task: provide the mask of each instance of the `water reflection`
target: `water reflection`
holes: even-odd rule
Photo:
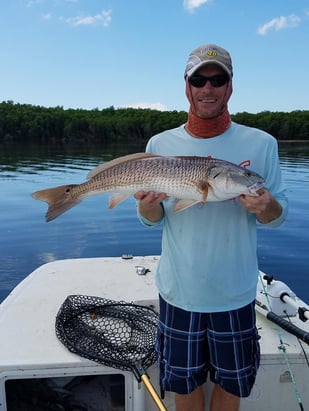
[[[259,238],[258,247],[258,256],[261,269],[272,274],[278,279],[288,282],[297,294],[308,301],[309,299],[309,278],[308,274],[309,258],[308,254],[309,246],[309,215],[308,211],[309,205],[309,147],[308,146],[290,147],[288,150],[286,146],[280,148],[281,167],[284,180],[287,187],[287,193],[289,201],[289,213],[285,224],[276,229],[268,229],[262,226],[258,227]]]
[[[39,145],[2,144],[0,154],[0,172],[7,171],[18,171],[26,168],[29,172],[33,172],[43,170],[49,167],[54,167],[66,165],[69,167],[83,168],[87,163],[96,165],[103,162],[119,156],[140,151],[144,151],[144,146],[138,145],[123,146],[114,144],[108,146],[78,145],[53,145],[49,146]]]

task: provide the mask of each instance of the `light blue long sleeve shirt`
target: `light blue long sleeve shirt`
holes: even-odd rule
[[[256,221],[256,217],[243,208],[238,199],[220,202],[210,202],[196,205],[178,213],[173,212],[175,199],[169,198],[163,202],[163,218],[162,251],[156,274],[156,283],[161,296],[171,304],[189,311],[214,312],[237,309],[255,300],[258,273]],[[162,155],[192,155],[218,158],[243,165],[263,176],[265,180],[265,186],[282,206],[282,215],[266,225],[273,227],[279,226],[285,219],[288,207],[279,164],[277,141],[270,135],[260,130],[233,123],[231,127],[221,135],[212,138],[200,139],[191,137],[182,126],[161,133],[151,138],[146,148],[146,152]],[[143,217],[139,216],[144,225],[156,225]]]

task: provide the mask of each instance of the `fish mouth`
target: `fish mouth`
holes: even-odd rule
[[[264,184],[263,182],[257,182],[248,187],[250,193],[252,194],[256,194],[259,189],[263,188]]]

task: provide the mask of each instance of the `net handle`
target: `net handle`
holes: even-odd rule
[[[167,409],[164,404],[160,397],[156,391],[154,387],[150,381],[149,377],[145,374],[141,376],[141,378],[146,388],[151,396],[157,407],[160,411],[167,411]]]
[[[151,382],[149,377],[141,364],[136,364],[133,368],[132,370],[136,378],[139,382],[142,381],[151,396],[157,407],[160,411],[168,411],[160,397],[156,391],[152,383]]]

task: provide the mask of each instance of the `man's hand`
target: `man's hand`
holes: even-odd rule
[[[167,198],[167,193],[156,193],[152,191],[148,192],[140,191],[133,196],[139,201],[139,212],[142,216],[151,221],[156,222],[162,220],[163,212],[161,204],[162,201]]]
[[[258,196],[242,195],[239,197],[242,205],[246,210],[256,215],[258,221],[264,224],[268,223],[277,218],[281,215],[282,211],[282,207],[278,202],[268,191],[264,189],[260,189],[258,192]]]

